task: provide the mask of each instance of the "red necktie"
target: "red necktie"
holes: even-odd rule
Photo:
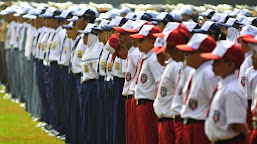
[[[217,85],[214,90],[213,94],[209,102],[209,105],[207,111],[206,117],[210,116],[209,115],[211,104],[214,97],[218,89],[218,85]]]
[[[184,101],[184,103],[185,105],[187,101],[189,96],[191,85],[192,80],[193,76],[194,75],[192,75],[189,82],[187,90],[186,97]]]
[[[136,81],[136,85],[138,83],[138,79],[143,65],[143,63],[145,59],[142,59],[139,71],[138,72],[137,78]]]

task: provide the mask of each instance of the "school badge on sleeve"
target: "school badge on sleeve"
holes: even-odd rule
[[[109,72],[113,70],[112,69],[113,63],[108,63],[108,70]]]
[[[126,74],[126,81],[128,81],[128,83],[131,79],[131,74],[132,73],[128,72]]]
[[[78,50],[77,54],[78,56],[78,58],[82,58],[83,54],[83,51],[82,50]]]
[[[106,62],[105,61],[101,61],[101,69],[104,70],[105,70],[106,66]]]
[[[161,87],[160,92],[161,96],[163,97],[167,95],[167,88],[165,87]]]
[[[145,74],[141,74],[141,82],[143,83],[147,82],[147,75]]]
[[[85,65],[84,68],[85,73],[88,73],[89,71],[89,69],[87,65]]]
[[[45,51],[45,44],[43,44],[41,46],[43,51],[44,49]]]
[[[119,71],[120,67],[120,63],[116,62],[115,65],[115,70],[118,71]]]
[[[57,42],[55,41],[54,40],[52,48],[55,50],[57,46]]]
[[[189,105],[190,109],[195,110],[196,109],[198,105],[198,101],[195,99],[190,99],[189,101]]]
[[[241,82],[242,86],[245,86],[246,82],[245,84],[246,80],[246,77],[243,76],[241,79]]]
[[[217,110],[215,110],[214,113],[213,118],[213,120],[216,124],[219,120],[220,116],[220,112]]]

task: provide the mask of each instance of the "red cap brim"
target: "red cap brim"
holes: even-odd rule
[[[164,34],[162,33],[154,33],[153,36],[156,37],[164,38]]]
[[[257,43],[257,39],[256,39],[253,37],[247,37],[249,38],[244,38],[244,41],[252,43]]]
[[[205,59],[211,60],[220,59],[220,57],[216,55],[215,55],[211,52],[207,53],[204,53],[200,54],[201,57]]]
[[[166,49],[166,47],[161,47],[157,52],[157,54],[159,54],[165,51]]]
[[[249,35],[242,35],[238,37],[237,40],[238,44],[240,41],[240,39],[244,41],[247,41],[244,39],[253,38],[253,36]]]
[[[148,37],[140,34],[134,34],[130,35],[131,38],[138,39],[144,38]]]
[[[124,31],[131,33],[135,33],[140,32],[134,29],[124,29]]]
[[[121,27],[113,27],[114,29],[115,30],[119,32],[123,32],[121,33],[125,32],[123,28]]]
[[[186,44],[181,44],[183,45],[176,45],[176,48],[182,51],[186,51],[191,52],[192,51],[196,51],[196,50]]]

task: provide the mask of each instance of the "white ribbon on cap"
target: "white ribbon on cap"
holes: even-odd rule
[[[135,23],[134,21],[130,20],[129,20],[121,27],[124,29],[131,29]]]
[[[163,20],[166,16],[168,13],[162,12],[155,18]]]
[[[226,40],[222,40],[218,42],[217,41],[217,45],[213,51],[212,54],[216,55],[221,58],[222,58],[229,48],[231,48],[235,43],[231,41]]]
[[[229,18],[227,22],[225,23],[230,26],[231,26],[235,23],[236,19],[234,18]]]
[[[197,50],[205,39],[209,36],[208,35],[199,33],[196,33],[196,35],[195,33],[187,44],[188,46],[194,48],[192,49]]]
[[[124,17],[116,16],[114,20],[113,18],[109,24],[111,26],[115,26],[115,27],[119,26],[120,23],[123,18]]]
[[[71,11],[65,10],[63,10],[60,16],[61,17],[66,18],[70,12]]]
[[[145,36],[147,36],[151,30],[156,26],[152,25],[144,25],[140,31],[139,34]]]
[[[139,20],[135,22],[135,24],[132,29],[139,31],[140,29],[147,21],[143,20]]]
[[[248,26],[244,26],[240,32],[240,36],[243,35],[249,35],[253,36],[253,37],[257,35],[257,28],[251,25],[246,25]]]

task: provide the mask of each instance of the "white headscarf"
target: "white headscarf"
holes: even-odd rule
[[[229,27],[228,30],[227,37],[229,40],[234,42],[237,43],[237,38],[238,38],[240,34],[239,30],[233,27]]]

